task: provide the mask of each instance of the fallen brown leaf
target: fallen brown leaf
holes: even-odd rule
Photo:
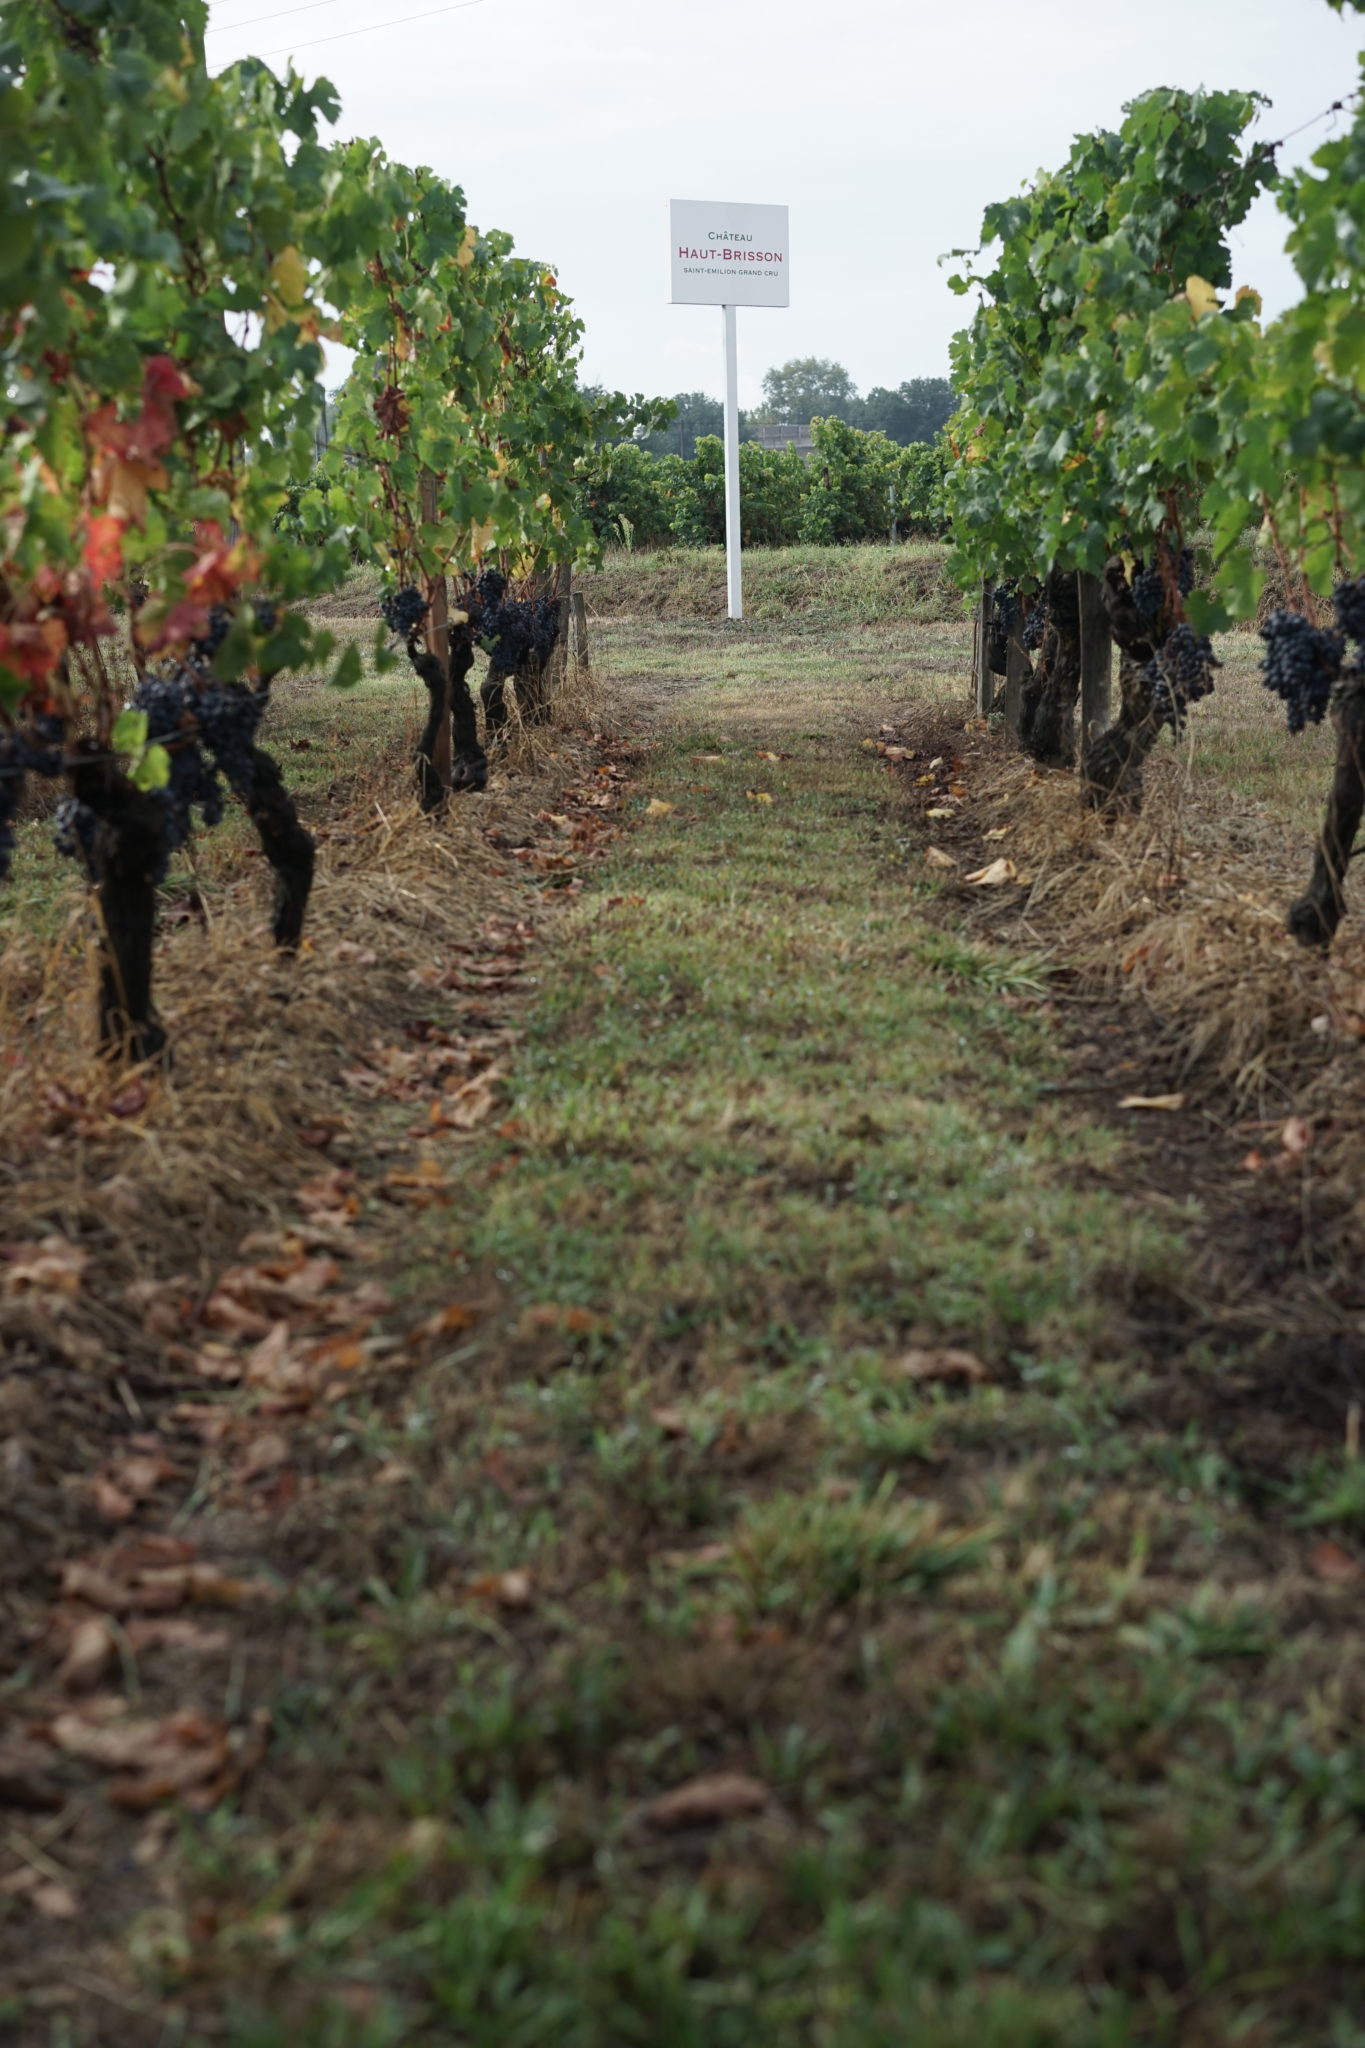
[[[671,815],[676,809],[676,804],[656,798],[652,798],[648,803],[644,815],[648,817],[661,818]]]
[[[1346,1584],[1358,1580],[1363,1572],[1360,1562],[1334,1541],[1325,1540],[1315,1545],[1308,1555],[1309,1570],[1316,1576],[1330,1583]]]
[[[645,1819],[655,1828],[666,1831],[701,1825],[709,1825],[761,1811],[768,1805],[769,1789],[754,1777],[735,1772],[699,1776],[650,1801],[645,1810]]]
[[[533,1597],[533,1581],[530,1573],[519,1568],[503,1572],[482,1574],[469,1583],[468,1590],[472,1596],[510,1610],[520,1610],[531,1606]]]
[[[988,1369],[976,1355],[967,1350],[951,1347],[936,1348],[910,1348],[894,1362],[893,1370],[913,1380],[924,1382],[940,1382],[959,1381],[977,1383],[989,1380],[991,1376]]]
[[[80,1912],[80,1905],[77,1895],[69,1885],[48,1879],[34,1887],[28,1895],[36,1911],[45,1918],[68,1921],[76,1919]]]
[[[1013,862],[1002,856],[985,867],[966,876],[965,881],[976,886],[998,886],[1019,880],[1018,871]]]
[[[676,1407],[662,1406],[651,1410],[650,1419],[666,1437],[681,1438],[688,1434],[688,1422],[685,1412]]]
[[[93,1690],[117,1660],[117,1642],[113,1631],[105,1620],[92,1617],[79,1622],[72,1635],[58,1673],[59,1681],[65,1691],[72,1694]]]
[[[1186,1106],[1186,1095],[1176,1092],[1151,1096],[1132,1095],[1122,1098],[1118,1105],[1120,1109],[1145,1111],[1178,1112]]]
[[[924,857],[926,865],[933,869],[943,871],[954,871],[959,864],[953,856],[935,846],[931,845],[926,848]]]
[[[11,1297],[33,1294],[49,1298],[71,1297],[79,1293],[90,1256],[58,1235],[50,1235],[39,1242],[7,1248],[0,1257],[0,1295]]]
[[[287,1438],[280,1432],[265,1432],[250,1442],[238,1471],[238,1477],[248,1481],[276,1472],[288,1464],[291,1456],[291,1447]]]

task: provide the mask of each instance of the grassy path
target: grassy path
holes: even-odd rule
[[[193,1836],[189,1885],[199,1916],[187,2038],[254,2048],[431,2043],[473,2048],[901,2048],[1112,2048],[1131,2042],[1359,2045],[1365,1925],[1359,1655],[1340,1646],[1343,1591],[1310,1579],[1285,1536],[1198,1436],[1114,1412],[1143,1379],[1130,1303],[1181,1278],[1183,1246],[1125,1186],[1118,1139],[1062,1107],[1045,967],[959,942],[923,916],[890,788],[859,747],[846,673],[808,658],[792,681],[778,652],[736,652],[720,633],[686,651],[663,636],[627,693],[641,707],[624,836],[547,949],[506,1123],[471,1150],[457,1203],[413,1221],[411,1284],[443,1270],[482,1315],[415,1384],[405,1409],[349,1425],[367,1477],[365,1528],[336,1524],[301,1563],[297,1626],[282,1656],[270,1783]]]

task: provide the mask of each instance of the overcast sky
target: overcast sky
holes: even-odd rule
[[[1092,0],[598,0],[477,0],[431,13],[437,0],[215,0],[207,50],[214,66],[251,53],[333,80],[344,102],[339,134],[376,136],[395,158],[430,165],[465,188],[472,220],[512,232],[520,252],[552,262],[586,324],[585,379],[630,391],[721,390],[721,313],[666,304],[667,202],[671,197],[786,203],[791,209],[791,309],[743,312],[740,321],[741,403],[756,404],[764,369],[798,355],[830,356],[847,365],[860,389],[947,371],[947,346],[967,304],[947,291],[941,253],[975,243],[983,207],[1064,160],[1073,134],[1119,121],[1122,102],[1155,85],[1255,88],[1272,100],[1254,132],[1279,138],[1352,88],[1365,20],[1337,17],[1322,0],[1146,0],[1136,9],[1101,8]],[[1264,200],[1235,238],[1236,282],[1258,286],[1273,313],[1294,294],[1280,215]],[[1322,121],[1292,143],[1280,161],[1299,161],[1332,132]]]

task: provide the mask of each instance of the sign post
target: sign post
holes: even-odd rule
[[[718,305],[723,309],[725,368],[724,441],[728,611],[731,619],[742,618],[741,534],[737,360],[737,309],[741,306],[787,307],[790,303],[788,208],[781,206],[673,200],[670,207],[670,279],[672,304]]]

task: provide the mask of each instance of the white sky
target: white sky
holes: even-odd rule
[[[208,46],[211,65],[253,53],[332,79],[343,101],[340,135],[376,135],[395,158],[429,165],[464,187],[474,221],[512,232],[520,252],[552,263],[586,323],[585,379],[630,391],[722,390],[720,312],[673,306],[664,299],[669,197],[788,203],[792,214],[791,309],[745,312],[740,319],[741,403],[757,404],[763,370],[797,355],[834,356],[862,388],[947,372],[947,342],[969,305],[947,291],[941,253],[975,243],[983,207],[1064,160],[1073,134],[1119,121],[1121,102],[1156,84],[1258,89],[1274,101],[1254,132],[1280,137],[1354,87],[1365,20],[1335,15],[1322,0],[1149,0],[1122,10],[1086,0],[641,0],[480,0],[421,19],[439,0],[214,0]],[[1280,215],[1264,200],[1235,238],[1236,282],[1257,285],[1274,313],[1294,295]],[[1300,161],[1332,132],[1321,122],[1291,144],[1280,162]]]

